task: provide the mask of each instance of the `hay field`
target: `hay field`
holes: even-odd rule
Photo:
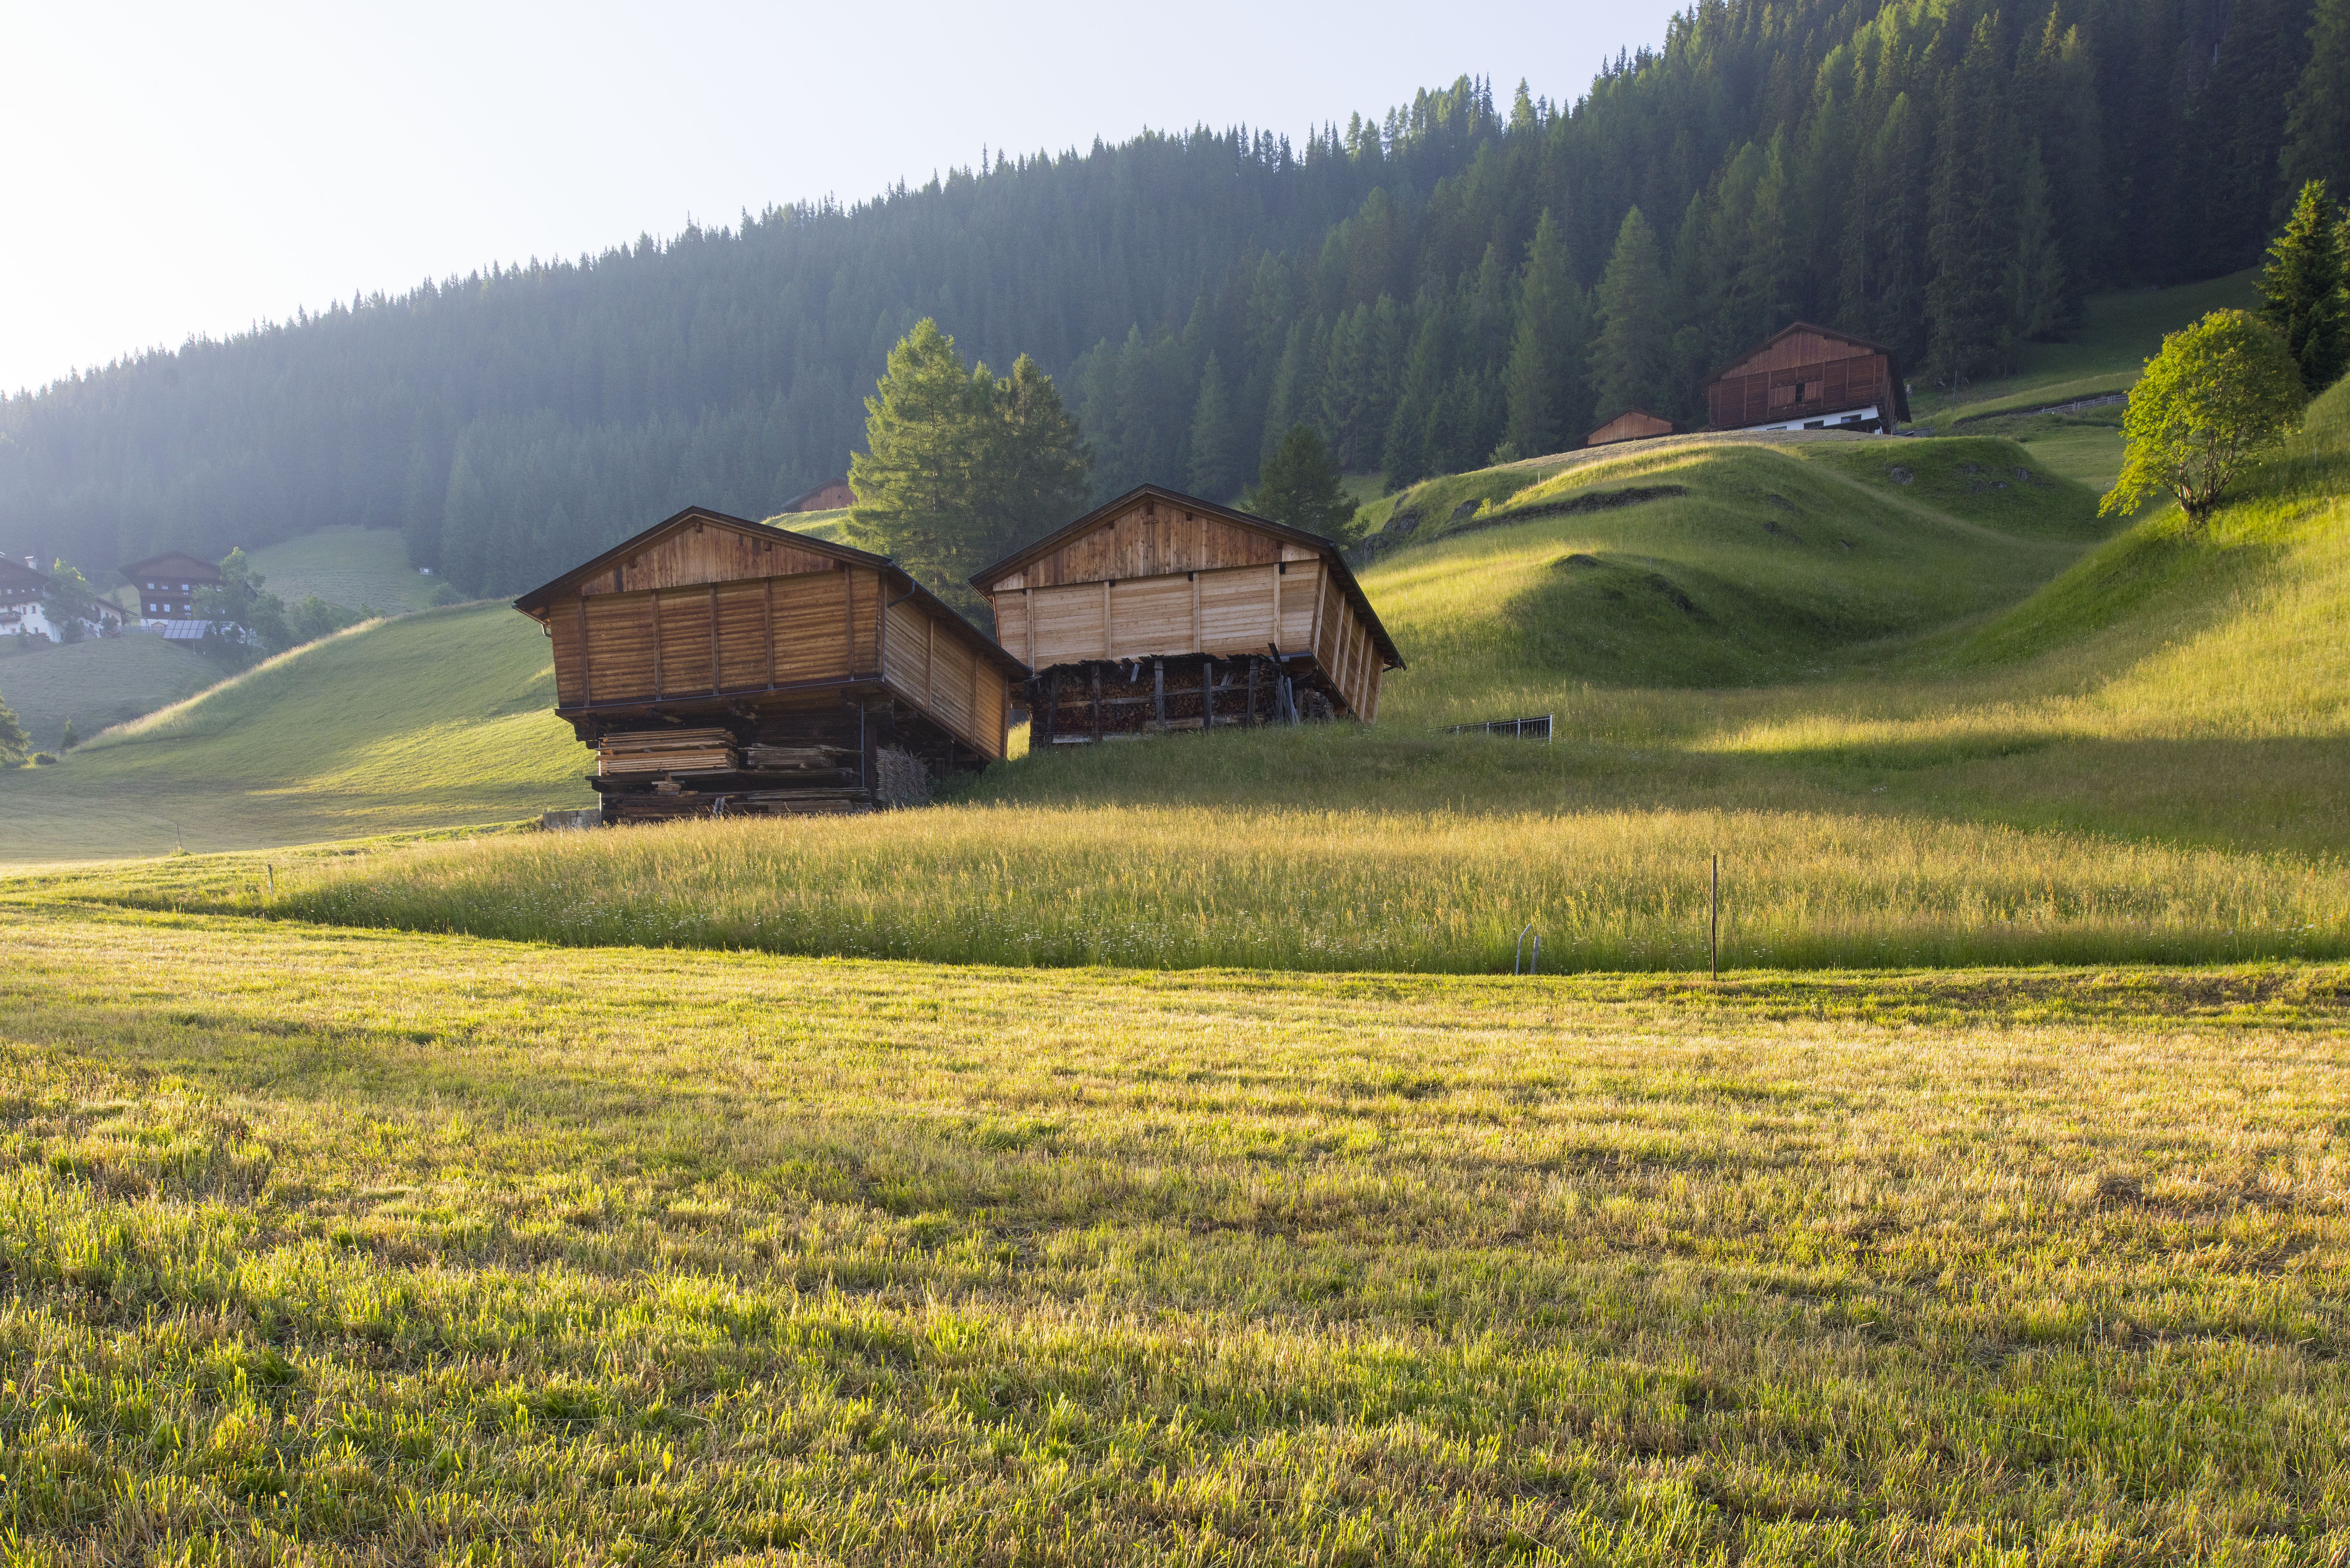
[[[13,1562],[1123,1563],[2327,1563],[2349,1551],[2343,1039],[2350,979],[2340,967],[1686,979],[1503,980],[960,969],[681,951],[630,955],[56,902],[0,900],[0,1521]]]

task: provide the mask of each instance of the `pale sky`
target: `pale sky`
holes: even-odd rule
[[[1490,76],[1502,109],[1522,76],[1536,94],[1572,102],[1617,48],[1660,45],[1672,0],[1488,4],[905,5],[596,4],[206,5],[0,0],[0,391],[21,389],[143,348],[231,333],[328,302],[504,263],[586,253],[827,193],[850,202],[1002,149],[1058,151],[1141,130],[1245,123],[1293,135],[1357,111],[1369,118],[1463,73]]]

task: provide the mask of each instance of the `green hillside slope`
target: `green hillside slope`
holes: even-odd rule
[[[542,632],[503,604],[462,606],[367,625],[282,656],[188,701],[100,736],[55,767],[0,774],[0,860],[17,863],[92,857],[256,846],[504,819],[593,798],[580,781],[587,755],[552,714],[552,669]]]
[[[345,525],[324,528],[249,553],[254,567],[264,575],[265,589],[292,606],[310,595],[348,609],[396,614],[428,607],[438,585],[436,578],[420,576],[409,564],[401,537],[396,531]]]
[[[224,672],[217,664],[187,648],[151,635],[88,639],[61,647],[42,645],[19,653],[0,642],[0,692],[41,748],[57,750],[65,722],[70,718],[84,739],[112,724],[124,722],[194,694],[221,680]]]

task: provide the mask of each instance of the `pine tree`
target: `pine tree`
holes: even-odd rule
[[[966,580],[972,571],[1083,509],[1087,462],[1076,421],[1068,415],[1050,378],[1025,354],[1015,362],[1012,376],[999,380],[981,363],[966,374],[953,340],[926,317],[891,349],[875,396],[868,400],[867,452],[852,455],[848,475],[856,498],[845,531],[852,542],[886,554],[950,603],[976,607]]]
[[[2006,129],[1994,78],[1999,41],[1991,17],[1977,22],[1965,59],[1948,88],[1939,137],[1939,166],[1931,193],[1928,249],[1931,270],[1927,290],[1929,371],[1942,384],[1955,388],[2000,363],[2009,350],[2008,308],[2003,296],[2013,231],[2001,177]]]
[[[1353,541],[1352,521],[1357,509],[1344,491],[1339,471],[1321,436],[1306,424],[1293,424],[1243,504],[1244,511],[1346,544]]]
[[[2350,0],[2317,0],[2308,36],[2309,55],[2291,98],[2280,163],[2288,189],[2299,189],[2313,180],[2326,180],[2332,188],[2350,192]]]
[[[2028,145],[2018,186],[2016,249],[2009,277],[2010,314],[2017,337],[2030,342],[2059,337],[2069,324],[2066,271],[2055,234],[2048,179],[2036,139]]]
[[[1595,297],[1596,329],[1590,358],[1595,421],[1606,421],[1635,407],[1659,408],[1673,403],[1668,377],[1672,348],[1660,248],[1653,230],[1636,205],[1627,213]]]
[[[2340,377],[2350,356],[2350,304],[2345,295],[2345,257],[2338,221],[2322,180],[2304,182],[2283,230],[2271,246],[2262,282],[2263,317],[2280,334],[2300,369],[2305,389],[2314,394]]]
[[[851,455],[848,476],[856,499],[843,532],[852,543],[891,557],[934,591],[942,593],[987,559],[971,545],[977,524],[971,504],[974,460],[982,444],[972,380],[953,344],[931,317],[924,317],[891,348],[874,396],[866,399],[868,451]]]
[[[1581,434],[1586,406],[1583,361],[1588,348],[1584,303],[1570,267],[1559,225],[1546,208],[1538,221],[1521,288],[1517,327],[1503,380],[1508,413],[1504,441],[1522,457],[1560,451]]]
[[[1214,501],[1233,495],[1243,482],[1237,448],[1237,427],[1219,358],[1211,349],[1206,359],[1191,424],[1189,487],[1195,493]]]

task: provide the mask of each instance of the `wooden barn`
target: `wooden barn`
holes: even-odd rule
[[[1889,432],[1910,418],[1898,358],[1886,347],[1825,327],[1798,321],[1723,369],[1705,388],[1710,421],[1715,430],[1874,430]]]
[[[827,512],[847,508],[855,504],[855,495],[846,476],[835,476],[796,497],[784,506],[781,512],[788,514]]]
[[[1031,745],[1077,743],[1126,735],[1340,716],[1375,720],[1382,673],[1404,662],[1332,541],[1158,486],[1145,484],[982,571],[970,580],[991,605],[1001,646],[1030,666]]]
[[[1027,670],[884,557],[697,507],[686,510],[513,601],[552,639],[558,712],[599,755],[595,778],[607,823],[698,815],[776,815],[853,811],[928,799],[930,780],[949,770],[976,768],[1003,757],[1010,701]]]
[[[1677,433],[1677,427],[1673,422],[1638,409],[1631,409],[1618,414],[1588,433],[1583,444],[1589,448],[1623,441],[1655,438]]]

